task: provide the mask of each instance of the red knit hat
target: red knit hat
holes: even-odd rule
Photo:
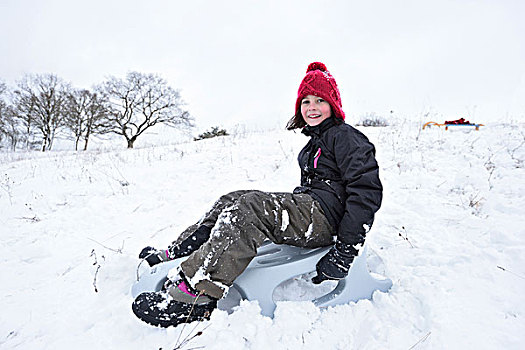
[[[345,115],[342,109],[341,97],[335,80],[329,72],[324,64],[320,62],[313,62],[307,67],[306,75],[299,86],[295,109],[297,116],[301,116],[301,112],[300,108],[302,99],[308,95],[312,95],[320,97],[329,103],[332,108],[333,115],[337,118],[344,120],[345,119]]]

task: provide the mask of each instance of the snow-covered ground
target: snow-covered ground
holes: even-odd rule
[[[210,321],[165,329],[155,328],[139,321],[132,315],[130,288],[135,280],[139,250],[148,244],[163,248],[186,227],[198,219],[219,195],[235,189],[257,189],[269,191],[291,191],[300,179],[295,157],[308,138],[288,131],[249,132],[201,141],[126,150],[94,150],[86,152],[0,153],[0,349],[175,349],[183,339],[199,334],[182,348],[242,349],[522,349],[525,338],[525,125],[489,125],[477,131],[466,127],[421,129],[419,124],[406,122],[383,128],[361,128],[376,145],[384,189],[384,201],[368,238],[375,267],[395,283],[389,293],[375,293],[372,299],[320,310],[308,302],[286,301],[279,303],[274,319],[260,316],[257,302],[243,302],[235,312],[214,311]]]

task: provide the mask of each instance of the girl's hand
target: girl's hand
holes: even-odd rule
[[[346,277],[353,261],[358,252],[353,246],[338,241],[330,250],[329,252],[322,257],[316,265],[317,276],[313,276],[312,281],[314,284],[318,284],[326,280],[339,280]]]

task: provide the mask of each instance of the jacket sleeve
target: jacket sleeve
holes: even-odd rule
[[[344,182],[346,194],[345,211],[339,226],[337,236],[339,242],[352,245],[364,243],[365,236],[373,224],[375,214],[380,207],[382,199],[382,186],[379,176],[379,168],[375,156],[375,147],[361,132],[352,128],[347,132],[339,134],[336,138],[334,147],[337,165]]]

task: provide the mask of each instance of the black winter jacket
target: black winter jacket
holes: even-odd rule
[[[308,193],[321,204],[325,214],[337,233],[337,239],[343,243],[354,245],[364,242],[365,236],[373,222],[375,212],[379,209],[382,199],[382,186],[379,176],[379,170],[375,157],[375,149],[364,134],[347,124],[338,124],[332,116],[315,127],[306,126],[302,132],[311,138],[299,154],[298,159],[301,170],[301,186],[295,189],[293,193]]]

